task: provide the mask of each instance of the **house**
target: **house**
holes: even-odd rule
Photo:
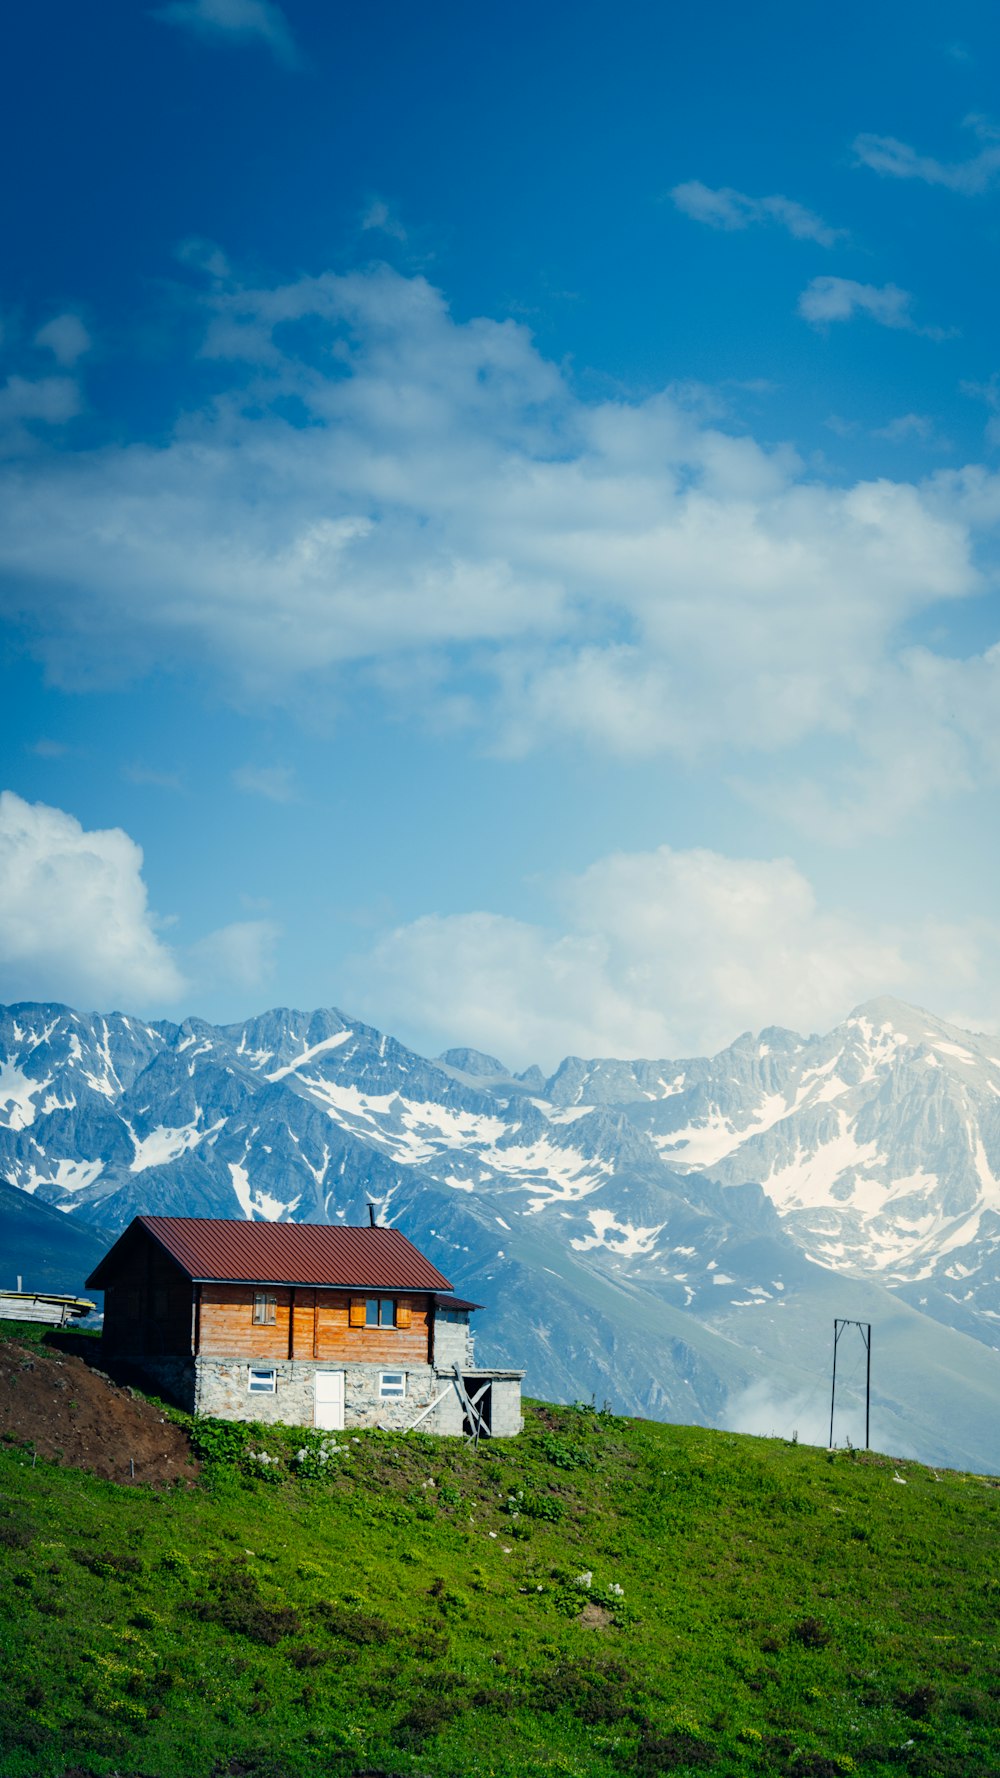
[[[103,1348],[108,1360],[129,1366],[192,1413],[241,1420],[278,1421],[333,1430],[370,1426],[458,1435],[512,1436],[521,1430],[520,1387],[523,1371],[477,1368],[468,1316],[480,1306],[454,1295],[448,1279],[397,1229],[139,1215],[116,1241],[86,1283],[105,1292]]]

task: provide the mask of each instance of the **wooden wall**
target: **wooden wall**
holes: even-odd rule
[[[349,1327],[349,1304],[353,1293],[333,1290],[275,1287],[276,1317],[273,1325],[256,1325],[253,1321],[254,1286],[203,1284],[201,1290],[199,1353],[208,1356],[231,1356],[263,1361],[293,1358],[368,1363],[402,1367],[429,1362],[431,1310],[429,1297],[391,1293],[411,1307],[410,1328]]]
[[[121,1255],[114,1278],[105,1286],[103,1341],[106,1352],[125,1356],[156,1355],[187,1356],[192,1350],[193,1288],[190,1281],[160,1247],[138,1232]]]

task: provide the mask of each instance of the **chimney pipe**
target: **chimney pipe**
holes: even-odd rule
[[[368,1200],[369,1225],[374,1228],[376,1225],[375,1204],[370,1200]]]

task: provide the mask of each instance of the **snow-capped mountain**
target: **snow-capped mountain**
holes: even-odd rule
[[[491,1306],[479,1343],[483,1356],[528,1364],[530,1388],[559,1397],[599,1394],[633,1410],[719,1423],[735,1398],[763,1383],[786,1404],[826,1370],[826,1321],[849,1301],[894,1336],[881,1345],[884,1442],[925,1448],[936,1436],[925,1363],[921,1406],[910,1400],[907,1361],[920,1349],[963,1385],[945,1403],[954,1423],[932,1452],[1000,1467],[1000,1437],[970,1448],[963,1429],[981,1418],[981,1399],[1000,1389],[1000,1296],[994,1247],[1000,1235],[1000,1041],[972,1038],[897,1002],[872,1002],[823,1039],[771,1029],[707,1059],[638,1062],[568,1058],[548,1080],[535,1068],[515,1077],[495,1058],[458,1048],[433,1061],[337,1011],[273,1011],[238,1025],[171,1024],[29,1004],[0,1010],[0,1179],[90,1228],[115,1233],[140,1211],[304,1220],[362,1220],[366,1198],[436,1256],[455,1283]],[[803,1337],[816,1349],[804,1365]]]
[[[911,1300],[938,1297],[935,1312],[960,1325],[979,1317],[978,1337],[1000,1345],[1000,1039],[963,1033],[926,1013],[886,998],[863,1005],[829,1035],[804,1039],[779,1028],[744,1038],[711,1060],[679,1064],[667,1092],[654,1099],[645,1071],[640,1082],[650,1102],[629,1112],[674,1169],[706,1171],[724,1183],[759,1180],[797,1244],[822,1263],[907,1286]],[[594,1083],[579,1083],[592,1096]]]

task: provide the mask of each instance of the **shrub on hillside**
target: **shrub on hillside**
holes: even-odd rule
[[[268,1646],[274,1646],[284,1638],[298,1633],[302,1627],[298,1612],[289,1607],[268,1606],[262,1599],[255,1581],[245,1565],[237,1563],[216,1578],[211,1597],[192,1604],[190,1608],[194,1614],[206,1621],[214,1622],[231,1633],[243,1635],[249,1640]]]

